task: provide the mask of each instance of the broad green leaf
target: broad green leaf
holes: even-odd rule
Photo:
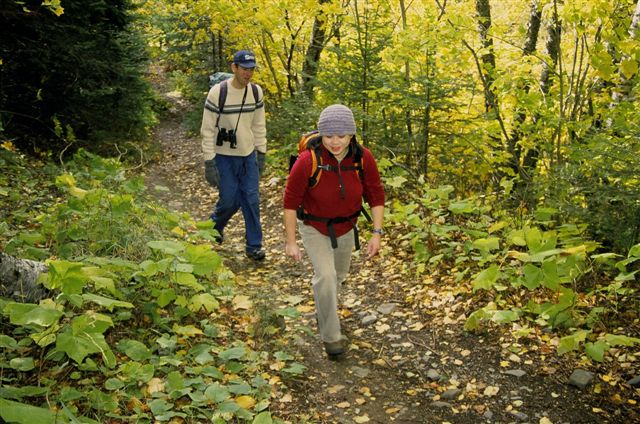
[[[5,348],[11,349],[15,349],[17,346],[17,341],[11,337],[3,334],[0,334],[0,348],[6,349]]]
[[[147,382],[153,378],[155,372],[155,368],[152,364],[148,364],[142,365],[141,363],[134,361],[130,361],[123,364],[119,366],[119,371],[124,378],[128,381],[141,382]]]
[[[482,271],[475,276],[473,283],[473,290],[474,292],[481,289],[487,290],[491,289],[501,275],[497,264],[492,264],[490,267]]]
[[[494,322],[501,324],[509,323],[515,321],[519,319],[518,313],[513,311],[507,310],[500,310],[494,312],[491,320]]]
[[[118,378],[110,378],[105,381],[104,385],[105,389],[111,391],[118,390],[124,387],[125,385],[123,381]]]
[[[632,58],[624,57],[620,62],[620,69],[621,73],[626,77],[624,78],[631,79],[638,71],[638,62]]]
[[[168,288],[160,291],[157,295],[156,301],[157,301],[159,307],[163,308],[168,305],[176,299],[176,294],[174,289],[172,288]]]
[[[35,369],[35,360],[31,357],[17,357],[19,358],[14,358],[9,361],[9,367],[18,371],[26,372]]]
[[[585,343],[585,351],[589,357],[599,362],[603,362],[605,352],[609,350],[609,346],[605,341],[600,340],[594,343],[589,342]]]
[[[25,303],[10,302],[5,307],[4,312],[9,315],[11,323],[15,325],[38,325],[42,327],[47,327],[57,323],[58,321],[64,314],[63,312],[53,308],[33,304]]]
[[[472,213],[475,211],[475,205],[470,201],[466,200],[462,200],[457,202],[453,202],[449,205],[448,210],[455,214],[459,214]]]
[[[172,371],[167,375],[166,384],[166,389],[167,393],[172,394],[173,392],[180,391],[185,388],[185,383],[184,379],[181,374],[177,371]]]
[[[72,322],[72,329],[74,334],[79,334],[84,332],[91,333],[104,333],[109,328],[114,326],[113,320],[110,316],[102,314],[90,310],[85,312],[85,314],[75,317]]]
[[[70,295],[82,293],[84,287],[89,280],[89,279],[83,270],[83,264],[78,262],[58,261],[49,261],[49,267],[48,278],[44,285],[51,289],[59,289],[65,294]]]
[[[627,346],[631,347],[631,346],[640,344],[640,338],[636,338],[622,335],[608,334],[605,336],[605,340],[609,346]]]
[[[403,187],[407,181],[407,179],[401,176],[394,176],[396,177],[386,178],[385,183],[385,184],[389,186],[397,189]]]
[[[184,252],[185,248],[185,244],[180,242],[164,240],[162,241],[151,241],[147,243],[147,246],[153,250],[156,250],[166,254],[176,256]]]
[[[539,287],[544,277],[543,271],[539,268],[532,264],[528,263],[523,267],[524,280],[524,284],[529,290],[533,290]]]
[[[93,302],[103,307],[112,312],[114,308],[118,307],[127,308],[133,308],[134,306],[132,303],[118,300],[94,294],[83,294],[82,296],[84,300],[88,301]]]
[[[190,337],[204,334],[201,330],[193,325],[181,326],[177,325],[179,324],[174,324],[172,328],[172,329],[176,334],[188,337]]]
[[[500,239],[497,237],[492,237],[488,238],[482,238],[475,240],[471,245],[481,251],[489,251],[499,249],[500,245],[499,246]]]
[[[48,409],[33,406],[0,398],[0,417],[8,423],[27,424],[31,424],[35,423],[42,424],[56,424],[56,419],[57,413]]]
[[[219,307],[219,303],[216,298],[212,295],[208,293],[200,293],[192,297],[189,305],[189,309],[194,312],[198,312],[202,307],[209,313],[216,311]]]
[[[91,407],[95,409],[100,411],[115,412],[118,407],[117,397],[115,393],[105,393],[97,389],[93,389],[87,397],[90,403]]]
[[[283,369],[283,371],[289,374],[296,375],[303,375],[307,368],[303,365],[299,363],[292,363],[287,367]]]
[[[260,413],[253,419],[252,424],[273,424],[273,420],[269,411],[265,411]]]
[[[218,254],[214,251],[213,251],[209,245],[188,245],[185,252],[185,257],[193,266],[193,273],[199,276],[210,276],[214,273],[219,270],[222,264],[222,260]]]
[[[251,386],[246,382],[241,380],[235,380],[230,383],[228,387],[229,391],[234,394],[238,395],[249,394],[253,391],[252,390]]]
[[[216,382],[207,387],[204,393],[207,398],[208,399],[215,403],[220,403],[224,401],[230,397],[230,393],[227,387],[222,385]]]
[[[175,281],[180,285],[184,286],[189,287],[197,291],[204,291],[204,286],[198,283],[195,276],[193,274],[184,272],[176,272],[175,275]]]
[[[130,358],[135,361],[142,362],[147,360],[151,358],[152,354],[150,350],[144,344],[139,341],[131,339],[125,339],[120,341],[117,345],[118,349]]]
[[[580,344],[585,341],[586,337],[590,332],[586,330],[579,330],[572,334],[561,338],[557,350],[558,354],[561,355],[568,352],[578,350]]]
[[[221,352],[218,355],[220,359],[226,362],[231,360],[243,358],[245,356],[246,352],[245,348],[242,346],[238,346],[240,347],[234,347]]]
[[[561,281],[558,275],[558,268],[557,263],[553,260],[549,260],[542,263],[543,278],[542,282],[544,286],[552,290],[558,290],[560,287]]]
[[[75,336],[71,331],[67,331],[58,335],[56,342],[56,346],[57,350],[62,351],[80,365],[86,356],[96,353],[101,353],[105,365],[111,368],[115,365],[115,357],[113,353],[106,343],[102,334],[84,332]]]
[[[20,387],[16,387],[7,385],[3,385],[0,389],[0,398],[19,400],[25,397],[39,397],[47,394],[51,389],[48,387],[26,386]]]

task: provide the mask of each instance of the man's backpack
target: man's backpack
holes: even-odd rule
[[[322,163],[322,154],[321,147],[322,139],[317,129],[303,135],[298,144],[298,155],[294,155],[290,156],[289,167],[290,172],[299,154],[306,150],[310,150],[311,154],[312,164],[308,181],[309,188],[315,187],[319,182],[323,171],[329,171],[338,172],[337,167]],[[326,222],[333,249],[337,248],[337,240],[333,225],[335,223],[352,222],[362,213],[369,222],[372,220],[363,205],[360,210],[348,217],[334,217],[330,218],[314,216],[308,213],[301,207],[297,210],[297,217],[301,220],[309,220],[313,221]],[[354,137],[351,142],[351,148],[354,149],[354,157],[352,166],[340,165],[340,171],[354,171],[358,173],[362,184],[364,181],[364,169],[362,163],[362,157],[363,153],[362,148]],[[360,247],[358,233],[358,228],[354,224],[355,249],[359,251]]]

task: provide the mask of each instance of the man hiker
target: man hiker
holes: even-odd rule
[[[205,177],[208,183],[219,190],[219,198],[211,217],[215,228],[219,234],[218,241],[222,243],[224,236],[224,230],[231,217],[240,209],[243,215],[245,226],[246,254],[249,258],[260,261],[266,257],[261,243],[263,238],[260,220],[259,195],[259,177],[264,168],[267,143],[263,92],[260,86],[251,82],[256,65],[255,55],[250,50],[240,50],[234,54],[231,66],[233,77],[215,85],[210,89],[205,104],[201,128],[202,146],[205,168]]]

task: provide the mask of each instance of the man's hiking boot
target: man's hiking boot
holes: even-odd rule
[[[345,336],[341,336],[340,340],[333,342],[324,342],[324,347],[329,359],[338,359],[347,352],[348,348],[348,341]]]
[[[248,251],[246,252],[246,256],[251,259],[257,261],[261,261],[265,259],[266,255],[264,251],[265,250],[259,249],[258,250],[252,251]]]

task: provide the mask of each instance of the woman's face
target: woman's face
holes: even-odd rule
[[[335,156],[340,159],[346,155],[349,144],[352,136],[350,135],[334,135],[330,136],[322,136],[322,142],[325,148]]]

